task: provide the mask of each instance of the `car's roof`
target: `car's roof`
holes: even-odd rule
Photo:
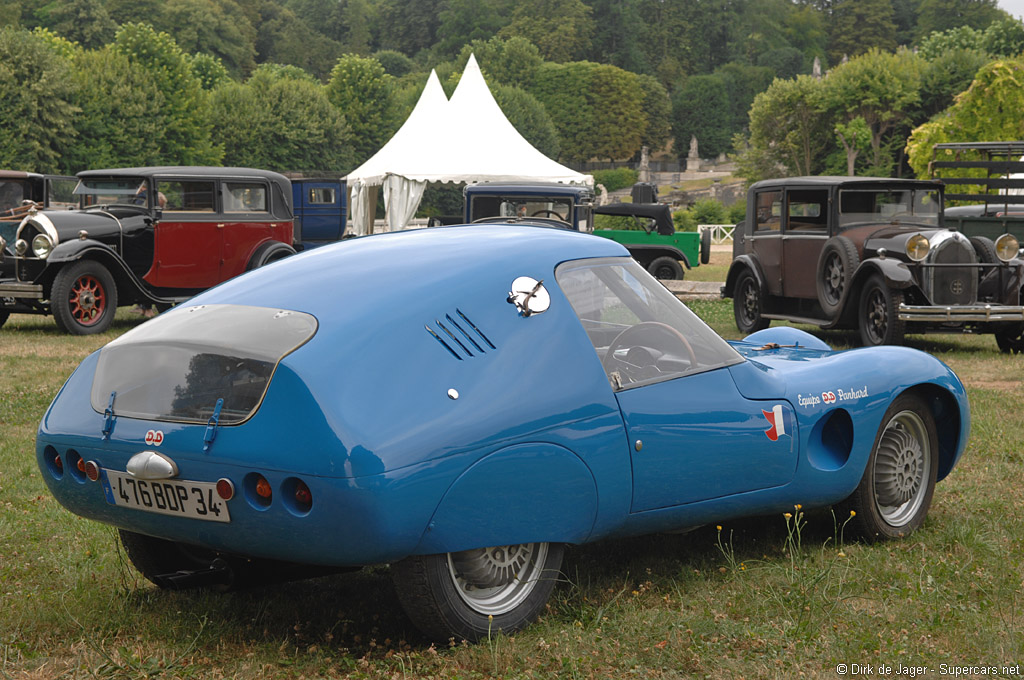
[[[926,180],[903,178],[864,177],[850,176],[800,176],[794,177],[767,179],[756,182],[751,188],[760,188],[776,186],[781,187],[797,185],[836,186],[870,185],[881,184],[893,185],[938,186],[942,184],[937,180]]]
[[[483,182],[467,185],[466,193],[474,193],[479,190],[496,191],[540,191],[546,194],[574,194],[582,192],[593,193],[593,189],[587,186],[545,182]]]
[[[21,171],[5,170],[0,170],[0,179],[14,179],[37,178],[42,178],[43,175],[36,173],[30,173]]]
[[[232,167],[196,166],[146,166],[143,167],[87,170],[76,174],[80,178],[103,176],[108,177],[131,176],[192,176],[215,177],[260,177],[280,181],[288,181],[286,177],[280,173],[260,169]]]

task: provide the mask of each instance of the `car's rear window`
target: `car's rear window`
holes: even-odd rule
[[[206,423],[221,403],[218,423],[227,425],[240,423],[252,415],[258,407],[280,360],[310,339],[318,328],[314,316],[297,311],[234,305],[200,305],[162,315],[113,341],[101,351],[92,387],[91,404],[96,411],[104,412],[113,400],[113,413],[118,416],[166,421]]]

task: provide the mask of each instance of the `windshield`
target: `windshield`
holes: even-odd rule
[[[634,260],[627,258],[603,258],[564,263],[556,271],[556,280],[579,318],[601,361],[613,388],[622,389],[701,372],[741,362],[743,358],[725,341]]]
[[[310,339],[317,330],[316,318],[306,313],[269,308],[228,305],[201,305],[163,315],[127,333],[104,347],[100,354],[91,392],[91,404],[96,411],[103,413],[113,399],[113,415],[156,420],[206,423],[222,399],[219,424],[237,424],[249,418],[258,407],[280,360]]]
[[[472,199],[470,221],[493,217],[514,218],[540,217],[557,219],[566,222],[571,222],[573,201],[571,197],[517,196],[474,196]]]
[[[111,178],[107,179],[89,178],[80,180],[72,193],[83,198],[83,206],[114,204],[138,205],[143,206],[148,205],[148,198],[147,181],[141,177],[132,178]]]
[[[863,189],[846,189],[840,191],[840,227],[859,223],[883,221],[893,223],[907,222],[939,227],[941,204],[939,191],[934,189],[871,190]]]

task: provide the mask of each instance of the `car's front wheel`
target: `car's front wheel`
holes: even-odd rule
[[[1020,354],[1024,353],[1024,324],[1016,324],[995,332],[995,338],[999,349],[1002,353],[1011,354]]]
[[[411,621],[431,639],[445,641],[452,637],[474,641],[499,632],[512,633],[522,629],[534,621],[544,608],[558,580],[564,551],[564,545],[553,543],[531,543],[480,548],[453,553],[408,557],[390,567],[399,600]]]
[[[844,508],[855,512],[850,518],[851,528],[864,538],[871,541],[903,537],[915,530],[922,524],[930,506],[936,482],[938,462],[937,434],[934,418],[925,401],[918,396],[905,394],[896,398],[887,410],[859,486],[844,504]]]
[[[882,277],[876,274],[868,280],[861,294],[858,319],[858,326],[862,344],[866,346],[893,345],[902,343],[905,331],[905,322],[898,317],[899,307],[903,300],[902,291],[890,288]]]
[[[2,328],[4,324],[5,324],[9,317],[9,312],[0,312],[0,328]]]
[[[114,280],[107,268],[94,260],[81,260],[64,267],[57,273],[51,288],[51,310],[57,325],[62,331],[76,335],[84,335],[101,333],[107,330],[113,321],[117,305],[117,292]]]
[[[748,268],[740,274],[736,283],[733,300],[735,321],[738,329],[743,333],[748,334],[767,328],[770,322],[762,316],[763,303],[761,297],[761,291],[757,279]]]
[[[685,275],[682,265],[675,258],[668,256],[662,256],[653,260],[649,265],[647,269],[654,277],[660,280],[683,280]]]

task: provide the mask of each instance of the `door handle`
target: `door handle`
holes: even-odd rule
[[[216,226],[216,228],[220,229],[225,227],[225,223],[217,223]]]

